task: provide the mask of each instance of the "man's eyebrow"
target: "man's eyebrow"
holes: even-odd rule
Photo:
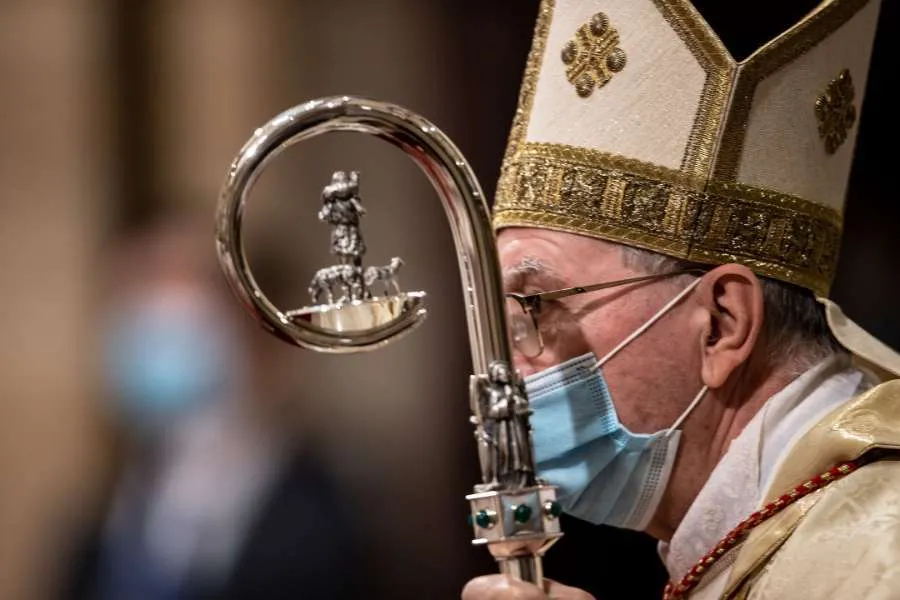
[[[526,283],[532,283],[538,287],[546,288],[545,291],[565,287],[563,278],[557,271],[536,257],[530,256],[525,256],[519,262],[504,269],[503,276],[504,288],[508,291],[518,291],[523,289]]]

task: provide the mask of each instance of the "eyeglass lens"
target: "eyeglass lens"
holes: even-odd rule
[[[512,298],[506,297],[506,308],[510,340],[514,347],[526,357],[533,358],[541,354],[541,340],[533,316],[525,311],[519,302]]]

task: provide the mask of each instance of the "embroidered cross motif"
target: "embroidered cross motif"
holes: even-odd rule
[[[611,27],[607,15],[603,13],[596,13],[589,22],[578,29],[573,39],[564,46],[561,55],[562,60],[566,67],[566,75],[569,82],[574,85],[579,97],[586,98],[590,96],[595,88],[603,87],[611,78],[613,73],[621,71],[626,63],[626,53],[618,47],[619,37],[617,30]]]
[[[826,152],[831,155],[844,143],[850,130],[856,121],[856,109],[853,103],[855,91],[850,72],[845,68],[835,79],[830,82],[825,91],[818,96],[815,105],[815,112],[818,123],[818,131],[825,145]]]

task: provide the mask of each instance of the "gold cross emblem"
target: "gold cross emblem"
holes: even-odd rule
[[[834,79],[830,82],[825,91],[818,96],[815,105],[815,112],[818,123],[818,132],[825,145],[826,152],[831,155],[844,143],[850,130],[856,121],[856,109],[853,103],[855,91],[850,72],[845,69]]]
[[[590,96],[595,88],[603,87],[611,78],[613,73],[621,71],[626,63],[625,51],[618,47],[619,37],[617,30],[611,27],[607,15],[603,13],[598,13],[576,31],[574,38],[565,45],[561,54],[562,61],[566,66],[566,75],[569,82],[575,86],[576,93],[583,98]]]

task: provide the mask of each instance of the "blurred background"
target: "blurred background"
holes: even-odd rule
[[[289,106],[324,95],[356,94],[401,104],[429,118],[450,136],[469,159],[491,198],[515,105],[538,0],[328,0],[0,0],[0,252],[3,276],[0,318],[0,599],[327,598],[455,598],[468,578],[494,570],[485,550],[471,548],[465,496],[479,477],[466,400],[470,360],[455,254],[441,207],[419,169],[396,148],[354,133],[319,138],[291,150],[263,173],[248,209],[246,246],[260,285],[281,308],[301,305],[311,273],[328,262],[328,228],[316,220],[321,190],[335,170],[360,170],[369,262],[383,265],[394,254],[407,258],[400,284],[429,292],[430,317],[416,333],[377,353],[347,357],[323,356],[289,347],[259,331],[228,293],[214,257],[213,216],[217,194],[231,160],[255,128]],[[897,40],[886,31],[898,18],[898,4],[885,1],[860,129],[846,220],[845,244],[834,297],[851,316],[894,347],[900,347],[900,327],[893,265],[900,249],[896,228],[900,215],[892,171],[897,132],[895,102]],[[651,597],[663,579],[651,543],[642,538],[568,523],[569,536],[547,557],[548,575],[591,588],[600,597]],[[619,574],[626,564],[642,574],[630,581]],[[144,340],[137,370],[136,339]]]

